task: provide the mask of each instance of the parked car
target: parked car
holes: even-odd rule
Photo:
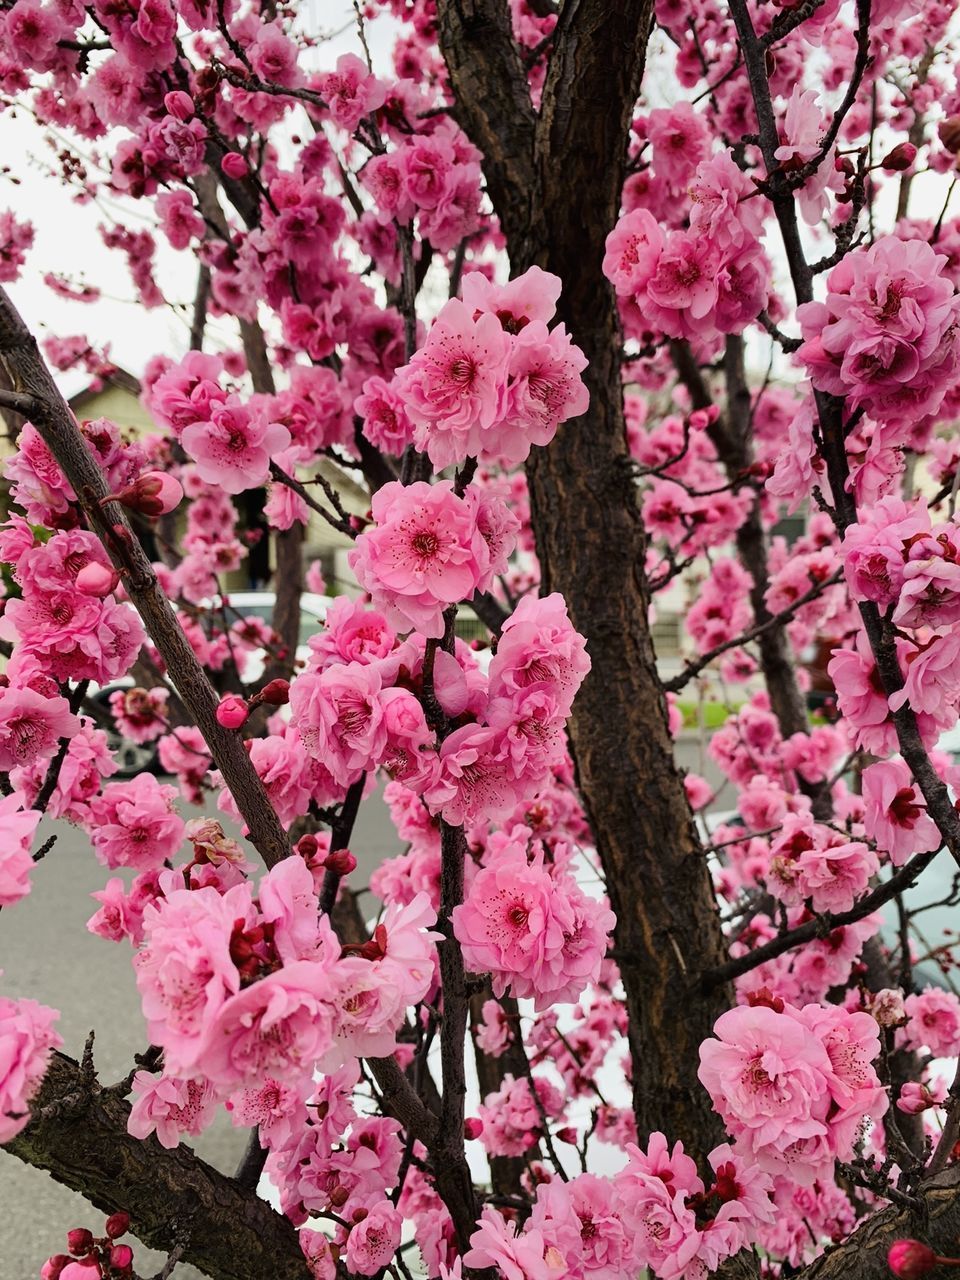
[[[115,778],[124,779],[145,771],[158,769],[158,751],[156,742],[137,743],[124,736],[115,726],[110,706],[110,696],[118,690],[134,687],[134,680],[128,676],[93,691],[89,697],[103,710],[102,724],[107,734],[108,745],[119,765]],[[330,598],[305,592],[301,597],[301,614],[297,658],[304,660],[309,656],[308,640],[322,629]],[[228,619],[233,622],[236,618],[259,618],[268,623],[272,621],[276,597],[273,592],[236,592],[229,594]],[[244,671],[244,681],[255,684],[263,673],[266,663],[266,651],[261,649],[247,655]]]

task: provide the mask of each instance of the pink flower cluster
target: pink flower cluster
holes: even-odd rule
[[[586,367],[586,357],[572,343],[562,324],[549,331],[546,322],[553,317],[561,285],[559,278],[534,267],[504,287],[493,286],[479,271],[464,276],[462,301],[451,298],[436,317],[424,344],[407,366],[399,370],[390,389],[399,399],[406,417],[413,426],[413,442],[439,469],[475,457],[484,462],[515,464],[524,461],[533,445],[547,445],[561,423],[586,411],[589,395],[579,375]]]
[[[957,329],[960,300],[946,271],[947,260],[926,243],[890,235],[846,254],[828,275],[826,301],[803,304],[797,312],[804,341],[797,354],[816,388],[847,398],[851,407],[860,408],[882,423],[905,424],[937,411],[960,366]]]
[[[23,547],[15,558],[14,575],[22,590],[22,597],[9,600],[0,623],[0,635],[17,643],[17,655],[6,671],[11,681],[20,681],[25,666],[59,681],[90,679],[102,684],[125,674],[135,659],[145,636],[139,617],[129,605],[118,603],[112,595],[95,596],[84,591],[80,574],[91,563],[111,570],[101,542],[91,533],[77,529],[57,533],[43,544]],[[53,703],[57,735],[68,722]]]
[[[607,239],[603,270],[641,329],[710,346],[721,334],[740,333],[766,305],[771,269],[759,239],[764,215],[754,199],[754,188],[729,155],[725,154],[701,162],[692,181],[689,230],[666,230],[648,208],[636,208],[623,215]]]
[[[415,216],[420,237],[442,253],[451,249],[478,228],[481,191],[480,154],[450,118],[434,119],[431,125],[428,121],[416,121],[416,132],[394,130],[395,149],[371,157],[361,170],[360,181],[375,203],[374,217],[384,228],[392,223],[408,224]]]
[[[701,1045],[699,1077],[740,1150],[769,1174],[784,1174],[803,1185],[831,1177],[834,1161],[850,1159],[857,1137],[867,1120],[878,1121],[888,1108],[888,1099],[871,1064],[880,1052],[878,1024],[869,1014],[848,1011],[839,1006],[810,1004],[799,1009],[779,999],[731,1010],[719,1017],[714,1029],[715,1037]]]
[[[772,1180],[729,1146],[716,1147],[708,1156],[712,1174],[708,1185],[700,1178],[694,1161],[684,1154],[682,1142],[669,1149],[663,1134],[653,1133],[646,1152],[630,1143],[627,1167],[607,1181],[585,1172],[566,1182],[551,1177],[538,1184],[534,1209],[518,1233],[496,1209],[485,1207],[463,1262],[472,1267],[495,1267],[500,1275],[516,1280],[571,1277],[575,1280],[629,1280],[646,1266],[661,1280],[699,1280],[756,1239],[761,1228],[775,1221]]]
[[[422,895],[408,906],[390,908],[376,932],[376,947],[359,955],[343,954],[326,918],[320,916],[313,876],[302,859],[293,855],[262,878],[256,900],[249,883],[232,875],[209,874],[193,887],[183,888],[182,872],[165,872],[160,877],[161,895],[145,905],[142,924],[144,942],[133,963],[152,1040],[163,1047],[166,1072],[181,1080],[204,1076],[220,1088],[252,1087],[267,1077],[294,1085],[309,1077],[318,1063],[330,1069],[352,1055],[384,1056],[392,1052],[407,1007],[420,1001],[434,983],[432,911]]]
[[[32,246],[34,239],[34,229],[32,223],[18,221],[10,210],[0,211],[0,283],[9,283],[16,280],[25,261],[27,252]]]
[[[524,846],[504,845],[475,876],[462,904],[453,909],[452,922],[468,970],[491,974],[494,993],[500,997],[508,988],[516,998],[533,998],[537,1010],[560,1003],[576,1001],[589,984],[597,981],[615,919],[604,901],[588,898],[571,875],[551,875],[544,865],[542,851],[528,865]]]
[[[421,482],[404,486],[395,481],[382,486],[374,496],[371,509],[375,527],[359,536],[347,559],[358,580],[397,630],[416,629],[427,637],[440,638],[444,629],[443,612],[446,607],[489,589],[496,575],[505,572],[519,523],[501,500],[470,486],[458,497],[452,481],[440,481],[433,485]]]

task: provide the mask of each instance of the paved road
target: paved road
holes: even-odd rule
[[[85,922],[97,907],[89,893],[102,888],[112,873],[98,863],[85,835],[64,822],[42,824],[37,843],[56,830],[59,839],[51,852],[35,869],[32,893],[16,906],[0,911],[0,994],[31,997],[62,1011],[59,1027],[67,1053],[78,1058],[89,1030],[96,1029],[95,1059],[102,1081],[120,1080],[133,1066],[133,1056],[148,1044],[133,977],[130,946],[103,941],[87,932]],[[0,1275],[5,1280],[35,1280],[44,1258],[65,1248],[65,1232],[73,1226],[86,1226],[99,1233],[104,1217],[78,1195],[55,1183],[49,1176],[0,1151]],[[400,851],[384,805],[373,798],[363,806],[352,846],[360,863],[354,877],[359,885],[383,857]],[[194,1143],[199,1153],[216,1167],[228,1171],[234,1169],[245,1147],[246,1132],[233,1130],[225,1114]],[[134,1243],[138,1273],[148,1276],[159,1270],[164,1258]],[[176,1270],[174,1280],[198,1280],[199,1273],[186,1265]]]

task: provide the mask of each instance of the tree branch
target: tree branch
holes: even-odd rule
[[[77,1191],[105,1213],[124,1211],[130,1215],[132,1231],[146,1246],[168,1252],[180,1245],[182,1259],[217,1280],[310,1280],[310,1273],[301,1252],[295,1227],[255,1194],[204,1162],[186,1145],[165,1151],[153,1136],[141,1141],[126,1133],[130,1106],[115,1093],[84,1082],[78,1063],[56,1052],[32,1108],[33,1119],[4,1149],[27,1163],[50,1172],[57,1181]]]
[[[250,832],[250,838],[268,866],[274,865],[289,853],[289,842],[238,735],[221,727],[215,718],[218,699],[158,582],[157,575],[131,529],[122,506],[115,502],[101,503],[110,496],[103,474],[86,446],[69,409],[41,357],[35,341],[4,290],[0,289],[0,358],[15,385],[31,402],[30,418],[74,489],[92,530],[101,538],[168,670],[172,682],[204,738]]]

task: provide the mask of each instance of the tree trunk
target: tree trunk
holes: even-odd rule
[[[534,115],[504,6],[482,0],[439,0],[439,36],[457,100],[457,119],[484,153],[487,184],[503,227],[514,275],[535,264],[558,275],[564,284],[558,312],[589,361],[590,410],[561,428],[551,446],[534,454],[527,469],[543,592],[562,591],[574,626],[585,635],[593,667],[575,703],[569,732],[579,785],[617,917],[616,952],[628,1000],[635,1110],[641,1142],[656,1129],[702,1156],[725,1135],[696,1076],[699,1046],[731,999],[725,986],[703,993],[699,975],[724,959],[724,948],[709,876],[674,755],[649,627],[644,564],[645,538],[628,457],[623,416],[620,354],[622,343],[615,298],[601,271],[605,240],[618,215],[630,122],[639,90],[650,23],[649,0],[610,5],[594,0],[567,0],[559,17],[539,116]]]

